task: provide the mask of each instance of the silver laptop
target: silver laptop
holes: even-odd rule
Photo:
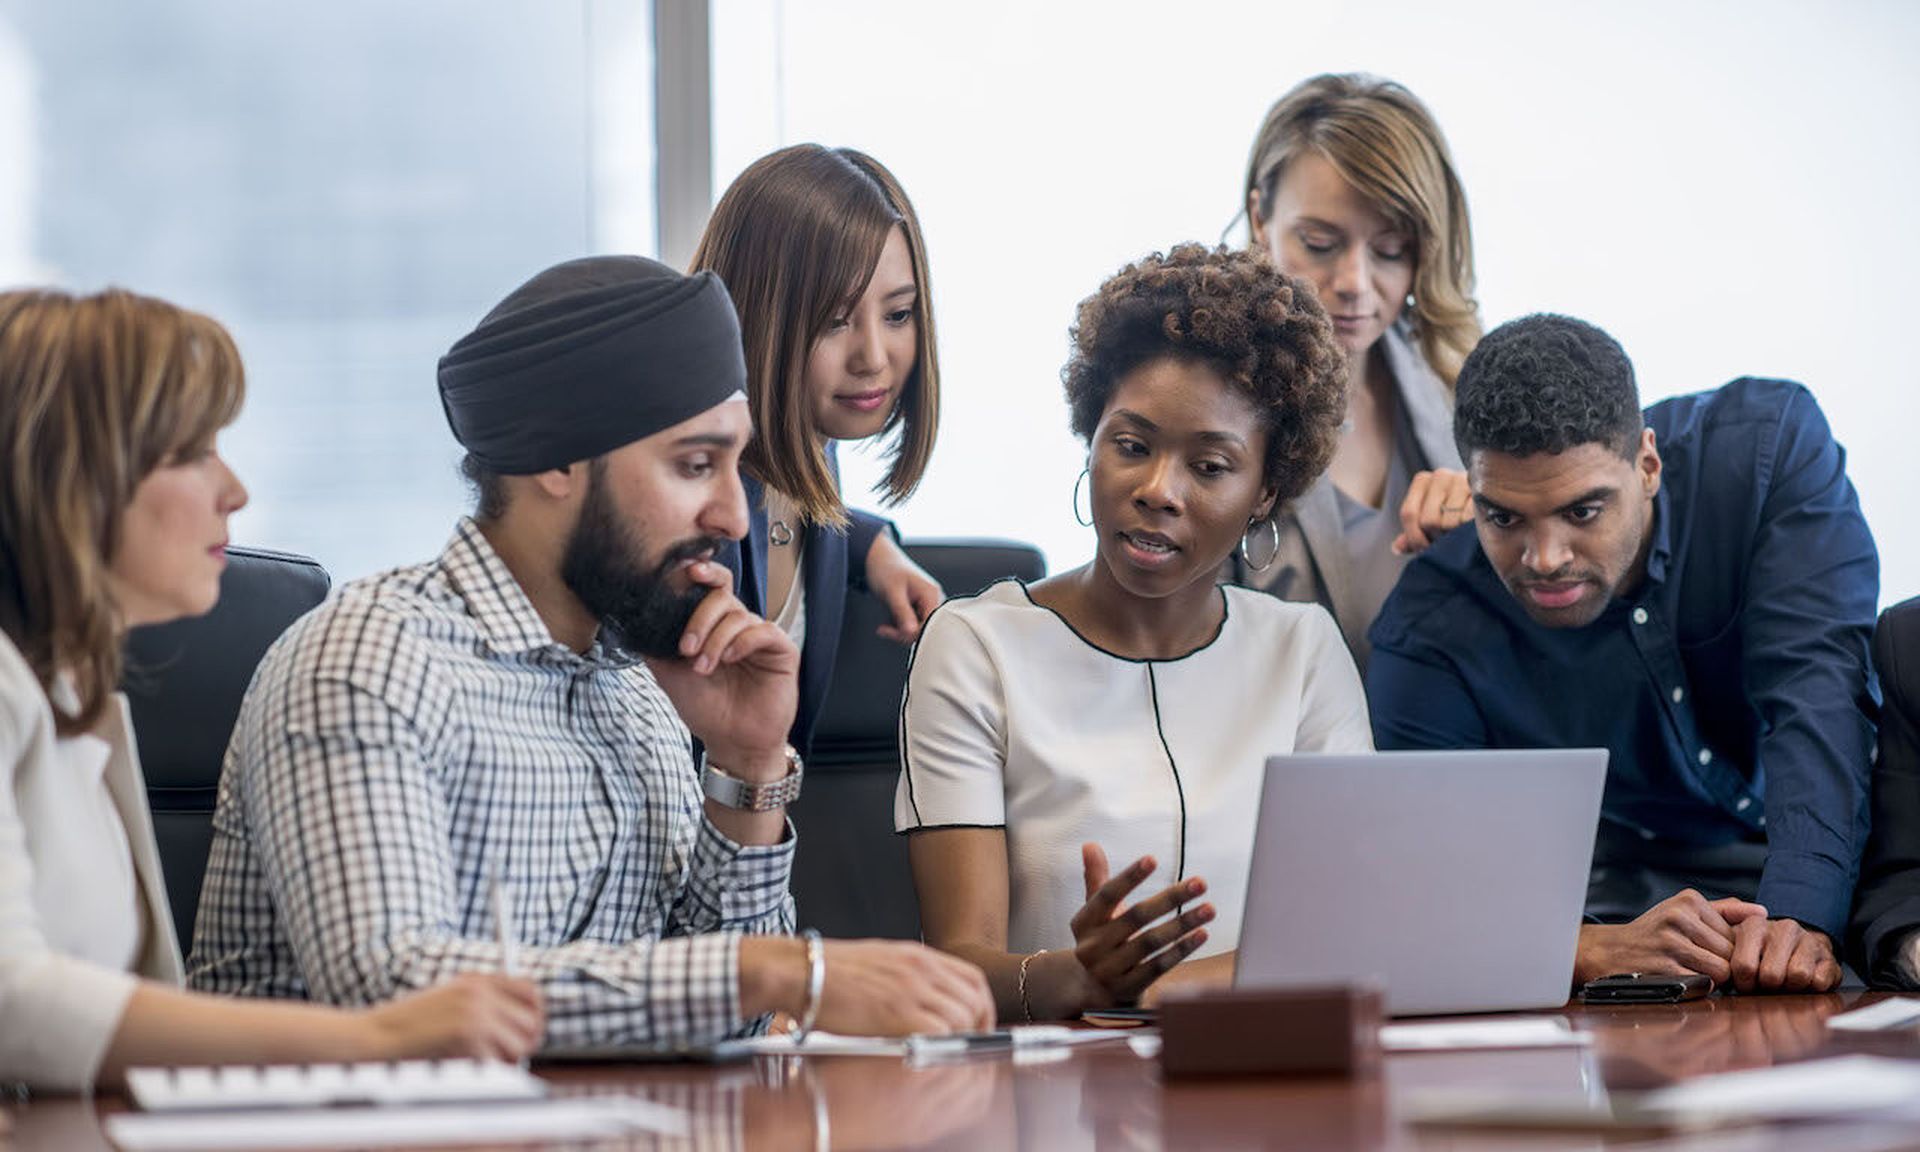
[[[1362,755],[1281,755],[1267,760],[1234,983],[1246,987],[1372,982],[1384,988],[1389,1014],[1411,1015],[1551,1008],[1567,1002],[1607,767],[1605,749],[1375,753]]]

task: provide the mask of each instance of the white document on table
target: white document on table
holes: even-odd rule
[[[531,1142],[600,1140],[625,1137],[644,1132],[683,1137],[690,1131],[687,1115],[678,1109],[630,1097],[595,1097],[493,1105],[288,1109],[234,1112],[113,1114],[104,1121],[107,1138],[123,1152],[223,1152],[240,1149],[287,1149],[331,1147],[446,1145],[469,1143],[491,1145]]]
[[[1382,1050],[1389,1052],[1444,1051],[1584,1046],[1591,1043],[1591,1034],[1574,1030],[1564,1018],[1555,1016],[1523,1016],[1451,1021],[1407,1022],[1382,1025],[1378,1032]]]
[[[1640,1102],[1643,1109],[1682,1115],[1731,1116],[1771,1120],[1893,1113],[1920,1117],[1920,1062],[1865,1055],[1851,1055],[1703,1077],[1647,1093]]]
[[[1867,1032],[1891,1030],[1920,1025],[1920,997],[1891,997],[1862,1008],[1835,1015],[1826,1020],[1827,1027],[1832,1030],[1850,1032]]]

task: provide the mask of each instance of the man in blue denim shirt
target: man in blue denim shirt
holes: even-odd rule
[[[1608,747],[1611,757],[1588,905],[1576,961],[1576,982],[1620,971],[1696,971],[1743,990],[1827,990],[1841,979],[1833,942],[1844,928],[1866,830],[1867,783],[1877,702],[1867,656],[1878,592],[1877,553],[1828,425],[1809,391],[1790,382],[1747,378],[1640,410],[1632,367],[1621,347],[1601,330],[1565,317],[1536,314],[1490,332],[1458,377],[1455,434],[1471,480],[1476,533],[1451,532],[1409,566],[1373,627],[1367,689],[1379,748]]]

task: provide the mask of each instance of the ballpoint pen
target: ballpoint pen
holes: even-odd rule
[[[917,1057],[955,1055],[1033,1047],[1059,1043],[1067,1039],[1073,1030],[1063,1026],[1039,1025],[984,1032],[943,1035],[916,1035],[908,1037],[906,1042],[910,1056]]]
[[[518,936],[513,913],[513,895],[509,886],[502,878],[497,868],[489,868],[490,899],[501,956],[502,972],[509,977],[518,977]]]

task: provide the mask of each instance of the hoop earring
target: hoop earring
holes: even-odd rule
[[[1259,521],[1250,520],[1240,543],[1240,555],[1249,571],[1258,573],[1266,571],[1276,560],[1281,547],[1277,521],[1270,515],[1264,522],[1269,531],[1271,544],[1267,557],[1263,562],[1256,563],[1252,560],[1248,540]]]
[[[1090,467],[1083,469],[1077,478],[1073,489],[1072,504],[1075,519],[1082,527],[1092,527],[1094,523],[1092,515],[1091,500],[1089,495],[1087,516],[1083,517],[1080,512],[1080,495],[1083,483],[1088,480],[1090,473]]]

